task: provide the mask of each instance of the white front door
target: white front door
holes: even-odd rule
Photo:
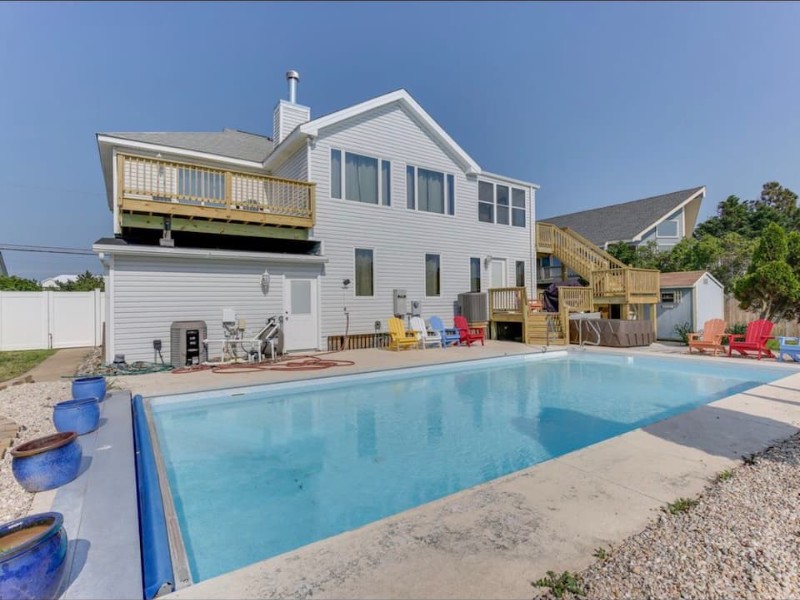
[[[500,288],[507,287],[507,272],[505,259],[492,259],[490,265],[490,282],[492,288]]]
[[[284,290],[284,351],[318,349],[318,331],[317,278],[296,278],[286,276]]]

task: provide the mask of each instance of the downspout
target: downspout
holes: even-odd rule
[[[530,280],[531,289],[529,291],[529,300],[538,300],[537,287],[537,275],[536,252],[536,242],[535,238],[536,234],[535,203],[535,188],[531,187],[530,192],[530,253],[531,257],[530,264],[531,275]]]

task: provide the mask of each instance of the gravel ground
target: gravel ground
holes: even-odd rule
[[[800,598],[800,434],[757,455],[755,464],[738,466],[729,479],[711,484],[700,498],[697,506],[677,515],[663,514],[644,531],[628,539],[580,575],[586,598]],[[567,592],[564,598],[576,598]]]
[[[57,402],[71,398],[70,381],[31,383],[10,386],[0,391],[0,413],[12,419],[23,428],[15,443],[18,444],[56,431],[52,423],[52,408]],[[11,452],[6,452],[5,456],[0,462],[0,523],[15,519],[27,514],[34,495],[27,492],[16,482],[11,471]]]

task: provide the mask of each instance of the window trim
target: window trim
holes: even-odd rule
[[[427,299],[435,299],[443,297],[442,280],[442,253],[435,251],[425,251],[423,254],[423,275],[424,297]],[[429,255],[438,257],[438,281],[439,295],[428,295],[427,282],[427,258]],[[438,214],[437,212],[432,214]]]
[[[377,261],[376,256],[376,251],[374,247],[354,246],[352,255],[353,259],[353,297],[357,299],[366,299],[375,298],[376,294],[377,271],[376,266]],[[370,250],[372,253],[372,295],[361,295],[357,294],[357,275],[356,258],[357,250]]]
[[[392,186],[393,172],[393,161],[382,156],[367,154],[359,150],[352,150],[342,146],[329,146],[328,161],[328,174],[329,178],[328,191],[329,199],[358,205],[384,208],[391,209],[391,197],[393,194]],[[378,203],[376,204],[346,199],[345,195],[346,185],[345,175],[346,165],[346,153],[354,154],[367,158],[378,160]],[[340,178],[341,186],[341,198],[334,197],[331,192],[333,178],[332,157],[332,152],[336,150],[341,153],[341,174]],[[383,186],[382,165],[383,161],[389,163],[389,175],[390,179],[389,184],[390,203],[386,204],[383,195]]]
[[[406,199],[408,198],[408,183],[409,169],[413,169],[414,176],[413,181],[414,207],[409,209],[407,199],[406,201],[406,210],[427,214],[450,217],[456,217],[458,214],[458,192],[457,178],[455,174],[450,172],[409,163],[405,163]],[[418,169],[423,169],[431,172],[443,174],[443,204],[444,212],[441,213],[419,209]],[[449,177],[452,177],[453,185],[452,191],[453,199],[453,210],[452,215],[449,211],[450,206],[449,197]]]

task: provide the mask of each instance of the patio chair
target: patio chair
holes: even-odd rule
[[[729,337],[729,346],[728,355],[732,357],[732,352],[736,351],[743,356],[747,357],[751,352],[756,353],[758,361],[763,356],[774,358],[774,355],[766,345],[767,341],[772,339],[771,332],[773,327],[773,323],[767,320],[758,320],[748,323],[745,335],[732,333]]]
[[[419,344],[419,339],[416,333],[406,331],[403,321],[395,316],[388,319],[390,338],[389,348],[393,350],[400,350],[406,348],[416,348]]]
[[[778,362],[783,362],[784,355],[787,356],[796,362],[800,362],[800,337],[791,337],[781,336],[778,337],[779,347],[777,358]]]
[[[689,354],[693,349],[704,354],[706,350],[713,351],[714,357],[719,352],[725,353],[725,349],[721,342],[724,335],[727,324],[723,319],[712,319],[705,322],[702,333],[688,333]]]
[[[447,347],[449,345],[453,345],[455,346],[460,345],[461,334],[456,328],[446,328],[441,319],[437,316],[433,316],[429,319],[430,327],[431,329],[437,332],[443,341],[443,347]]]
[[[461,343],[465,343],[469,346],[476,341],[480,341],[482,346],[484,345],[485,333],[485,327],[473,327],[468,324],[465,317],[461,316],[454,316],[454,322],[455,328],[459,330]]]
[[[410,321],[411,328],[417,335],[424,350],[427,346],[439,347],[443,347],[442,339],[439,333],[428,328],[421,317],[412,317]]]

